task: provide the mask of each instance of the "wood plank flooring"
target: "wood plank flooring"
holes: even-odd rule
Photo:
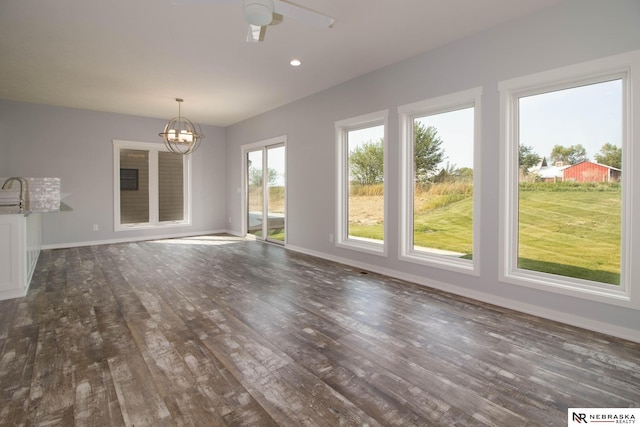
[[[0,302],[0,425],[60,426],[272,426],[377,426],[566,425],[568,407],[640,407],[640,345],[440,292],[260,243],[227,236],[204,236],[196,238],[121,244],[43,251],[29,292],[25,298]]]

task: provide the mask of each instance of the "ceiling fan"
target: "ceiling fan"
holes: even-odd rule
[[[248,25],[247,42],[260,42],[264,40],[266,29],[268,25],[275,25],[281,22],[284,17],[289,17],[308,24],[322,27],[329,28],[334,24],[335,20],[332,18],[301,6],[281,0],[242,0],[243,4],[245,19]],[[238,2],[238,0],[172,0],[171,3],[175,5],[199,3],[223,3]]]
[[[314,25],[326,28],[330,28],[335,22],[333,18],[294,4],[279,0],[243,0],[244,12],[245,19],[249,26],[247,37],[247,41],[252,42],[258,42],[264,40],[267,25],[276,24],[282,20],[282,17],[289,17],[311,25]]]

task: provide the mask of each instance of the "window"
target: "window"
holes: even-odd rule
[[[256,238],[280,244],[285,244],[286,238],[286,207],[287,203],[286,190],[286,135],[242,146],[243,160],[243,182],[245,190],[245,198],[243,206],[245,222],[244,229],[246,233],[254,235]]]
[[[163,226],[190,225],[188,184],[190,173],[190,157],[167,152],[162,145],[157,144],[122,141],[114,141],[114,214],[116,231]]]
[[[501,280],[508,282],[597,300],[625,305],[630,303],[630,287],[634,276],[630,259],[633,240],[631,225],[634,180],[629,166],[633,164],[630,137],[637,118],[631,116],[631,104],[639,95],[631,92],[631,72],[638,69],[638,55],[628,54],[500,83],[503,120],[503,150],[502,217]]]
[[[479,143],[478,125],[479,121],[481,89],[473,89],[399,107],[401,127],[402,169],[400,259],[406,261],[475,274],[478,274],[478,242],[475,216],[477,196],[473,186],[479,179],[479,172],[475,158]]]
[[[119,199],[120,203],[120,224],[134,224],[149,223],[150,216],[149,207],[149,151],[128,149],[123,149],[119,150],[120,172],[121,176],[126,169],[130,171],[135,170],[138,182],[135,190],[123,190],[122,186],[127,184],[121,178]]]
[[[386,124],[388,112],[383,111],[337,122],[336,127],[338,169],[336,245],[343,247],[380,255],[386,255],[385,237],[386,183]]]
[[[158,210],[160,222],[173,221],[183,221],[185,212],[184,203],[184,156],[169,152],[162,151],[158,153]]]

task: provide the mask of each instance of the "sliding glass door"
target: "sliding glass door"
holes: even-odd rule
[[[246,161],[247,167],[247,181],[248,185],[247,192],[247,233],[262,237],[263,227],[264,205],[263,172],[263,150],[259,150],[248,152]]]
[[[267,170],[268,180],[264,180],[266,188],[267,200],[266,206],[267,216],[267,238],[284,244],[285,238],[285,149],[284,145],[266,147],[267,159]]]
[[[285,240],[286,207],[285,162],[285,146],[283,142],[246,151],[246,204],[247,220],[246,229],[248,234],[252,234],[261,239],[283,244]]]

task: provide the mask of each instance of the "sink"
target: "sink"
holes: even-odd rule
[[[45,212],[58,212],[60,208],[60,178],[50,178],[22,177],[11,180],[10,178],[0,177],[0,184],[5,183],[4,190],[0,190],[0,213]],[[23,193],[23,207],[20,206],[20,187],[22,187]],[[16,193],[18,196],[17,203],[15,197]]]

